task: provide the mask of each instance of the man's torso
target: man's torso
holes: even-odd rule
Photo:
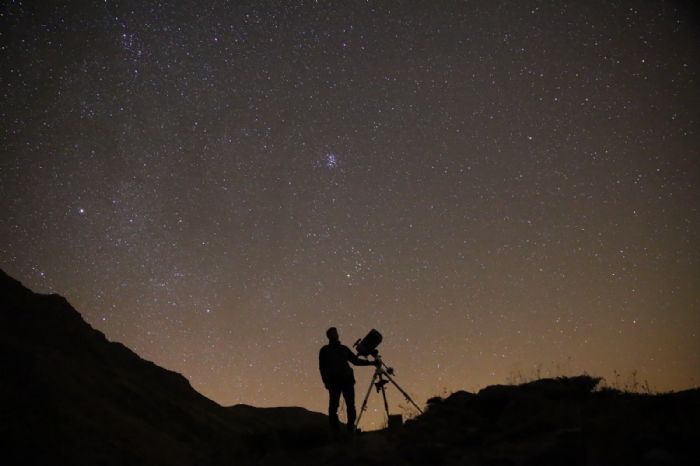
[[[326,381],[332,385],[343,385],[355,383],[353,370],[348,363],[349,355],[353,354],[346,346],[339,344],[331,344],[324,346],[321,350],[321,370]]]

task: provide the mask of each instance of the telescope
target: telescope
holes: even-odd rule
[[[354,344],[358,356],[368,357],[371,355],[375,360],[375,372],[371,381],[358,416],[354,427],[358,427],[362,415],[366,410],[369,397],[373,387],[375,387],[378,393],[382,394],[388,424],[392,424],[392,418],[398,418],[400,425],[402,421],[401,415],[393,416],[389,415],[389,410],[385,386],[389,383],[393,384],[401,393],[407,401],[411,403],[422,415],[422,409],[418,406],[405,390],[398,385],[394,378],[394,369],[386,365],[379,354],[377,348],[382,341],[382,334],[373,328],[364,338],[357,340]]]
[[[376,357],[378,353],[377,347],[382,341],[382,334],[375,329],[373,329],[362,339],[358,339],[353,345],[356,349],[358,356],[362,356],[367,357],[371,355]]]

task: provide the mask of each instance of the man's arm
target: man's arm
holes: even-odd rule
[[[353,365],[360,366],[372,366],[377,364],[373,361],[370,361],[366,359],[361,359],[348,348],[346,347],[347,351],[348,359]]]

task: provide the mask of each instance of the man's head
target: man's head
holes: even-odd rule
[[[330,342],[337,342],[339,341],[339,337],[337,329],[334,327],[330,327],[326,332],[326,334]]]

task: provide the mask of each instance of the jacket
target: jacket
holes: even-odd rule
[[[341,386],[355,383],[354,373],[348,362],[360,366],[374,365],[368,360],[361,359],[350,350],[347,346],[343,345],[339,342],[333,342],[322,347],[319,353],[319,366],[321,377],[326,388],[333,386]]]

